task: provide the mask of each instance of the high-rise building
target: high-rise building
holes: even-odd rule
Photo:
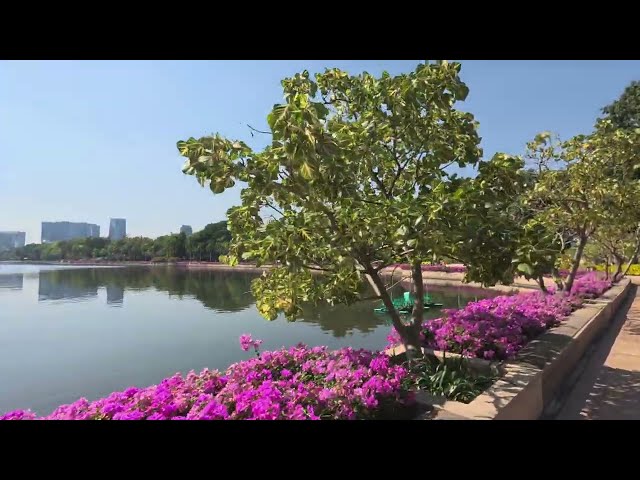
[[[25,243],[26,236],[25,232],[11,231],[4,231],[0,233],[0,251],[7,250],[11,250],[15,248],[19,248],[24,247]]]
[[[65,221],[61,222],[42,222],[41,242],[44,243],[69,240],[77,238],[99,237],[100,233],[100,229],[99,225],[80,222],[70,222]]]
[[[89,237],[95,238],[100,237],[100,229],[99,225],[95,224],[89,224]]]
[[[126,234],[126,219],[118,218],[110,218],[109,237],[110,240],[120,240],[125,238]]]
[[[180,233],[185,233],[186,236],[191,236],[193,232],[192,229],[192,227],[188,225],[182,225],[180,228]]]

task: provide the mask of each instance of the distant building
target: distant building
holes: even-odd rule
[[[59,241],[64,241],[79,238],[100,237],[100,229],[99,225],[80,222],[71,222],[63,221],[61,222],[42,222],[41,241],[43,243],[47,243]]]
[[[180,233],[185,233],[186,236],[191,236],[193,232],[192,229],[192,227],[188,225],[182,225],[180,228]]]
[[[110,220],[109,235],[109,240],[120,240],[126,238],[126,219],[118,218],[113,218]]]
[[[4,231],[0,233],[0,251],[7,250],[11,250],[15,248],[19,248],[24,247],[25,243],[26,236],[25,232],[11,231]]]

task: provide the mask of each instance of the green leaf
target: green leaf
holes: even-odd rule
[[[213,182],[213,180],[210,184],[210,190],[215,194],[219,194],[225,191],[225,186],[223,182],[217,182],[219,181]]]
[[[327,107],[323,104],[321,103],[315,102],[311,104],[314,109],[315,109],[317,117],[322,119],[326,117],[329,113],[329,111]]]
[[[274,130],[276,125],[278,121],[282,116],[286,108],[286,105],[280,105],[276,104],[273,108],[271,113],[269,113],[267,117],[267,121],[271,129]]]
[[[534,272],[532,267],[528,264],[524,263],[520,263],[517,268],[520,272],[524,273],[529,276],[533,275]]]
[[[313,178],[313,168],[307,162],[303,162],[300,168],[300,171],[302,175],[305,179],[309,180]]]

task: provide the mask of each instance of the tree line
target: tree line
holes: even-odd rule
[[[71,240],[40,244],[29,244],[24,247],[0,253],[0,259],[7,260],[22,260],[45,261],[75,260],[144,261],[174,261],[179,260],[218,261],[219,256],[227,254],[231,237],[226,221],[208,224],[204,229],[188,237],[183,233],[166,235],[153,239],[145,237],[128,237],[121,240],[113,241],[107,238],[80,238]]]
[[[414,71],[392,77],[389,73],[351,75],[336,68],[311,76],[307,70],[282,81],[284,103],[274,106],[260,131],[271,138],[263,150],[254,150],[242,141],[214,135],[177,141],[178,152],[187,159],[182,170],[217,195],[243,181],[241,204],[227,211],[232,240],[225,261],[232,266],[242,260],[278,266],[254,281],[251,287],[262,315],[271,320],[282,312],[289,320],[301,316],[303,302],[351,303],[361,300],[362,282],[369,282],[392,316],[393,325],[411,352],[419,352],[419,333],[424,318],[422,265],[435,258],[449,258],[466,265],[466,280],[488,285],[512,283],[518,274],[537,281],[545,292],[544,276],[553,275],[559,293],[570,291],[585,254],[617,261],[616,279],[621,277],[640,248],[640,166],[639,83],[633,82],[616,102],[604,108],[592,131],[564,140],[550,132],[542,132],[526,145],[526,155],[499,153],[484,160],[475,117],[457,106],[470,92],[460,76],[461,63],[438,61],[418,65]],[[387,266],[399,263],[410,264],[416,301],[410,319],[403,319],[394,307],[389,292],[392,283],[382,274]],[[476,176],[460,177],[450,167],[474,168]],[[321,270],[325,275],[311,275],[312,270]],[[274,212],[268,222],[263,212]],[[559,274],[566,267],[569,275]]]

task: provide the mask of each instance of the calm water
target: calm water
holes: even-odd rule
[[[262,349],[274,349],[303,342],[309,345],[327,345],[332,348],[351,346],[357,348],[380,349],[385,345],[389,328],[387,316],[372,313],[376,302],[363,302],[350,307],[338,306],[307,309],[303,319],[291,323],[282,318],[269,322],[259,316],[249,289],[255,275],[234,272],[192,271],[160,267],[98,268],[0,264],[0,412],[18,408],[30,408],[40,414],[47,414],[60,404],[72,402],[83,396],[91,400],[130,386],[147,387],[174,373],[207,368],[224,370],[231,363],[251,357],[239,348],[238,336],[246,332],[264,341]],[[478,293],[462,289],[450,288],[430,292],[434,299],[450,308],[457,308],[477,298]],[[436,309],[427,313],[434,317],[439,315]]]

